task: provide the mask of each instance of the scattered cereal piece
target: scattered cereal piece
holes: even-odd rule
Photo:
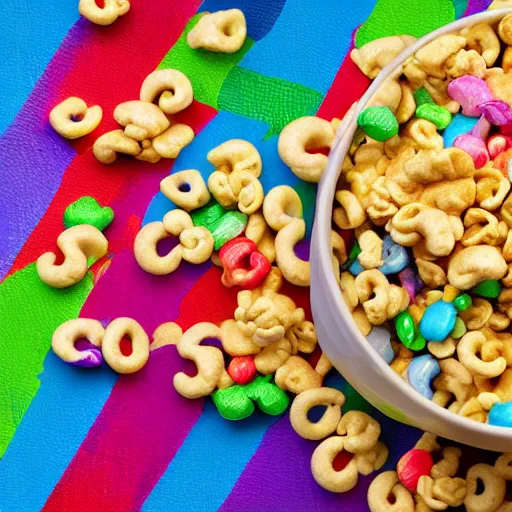
[[[93,23],[100,25],[109,25],[115,22],[119,16],[126,14],[130,9],[130,4],[129,0],[104,0],[104,8],[99,7],[95,0],[79,0],[78,9],[81,15],[83,16]]]
[[[249,398],[255,401],[262,412],[269,415],[276,416],[281,414],[286,410],[290,403],[290,400],[287,394],[278,387],[275,383],[271,382],[271,376],[258,376],[257,378],[245,386],[245,390]]]
[[[109,207],[103,207],[98,203],[96,199],[90,196],[83,196],[72,203],[67,207],[64,213],[63,220],[65,227],[69,228],[76,225],[87,224],[91,225],[102,231],[114,220],[114,211]]]
[[[416,492],[419,478],[424,475],[430,475],[434,462],[431,454],[427,451],[419,449],[412,449],[405,453],[397,463],[397,474],[402,484],[411,492]]]
[[[74,97],[70,97],[65,100],[53,108],[49,116],[50,125],[62,136],[68,139],[76,139],[86,135],[95,130],[102,120],[102,108],[98,106],[87,107],[87,104],[80,98]]]
[[[87,368],[95,368],[102,364],[103,359],[101,348],[105,330],[99,321],[85,318],[76,318],[63,323],[56,329],[52,337],[52,348],[55,354],[64,361],[72,365]],[[83,338],[87,339],[88,345],[86,349],[78,350],[75,346],[75,342]]]
[[[191,31],[187,34],[187,43],[192,49],[202,48],[209,51],[225,53],[233,53],[239,50],[242,46],[246,38],[247,30],[245,17],[242,11],[238,9],[230,9],[228,10],[223,10],[212,13],[205,13]]]
[[[255,377],[257,372],[253,357],[249,355],[243,356],[234,357],[231,361],[228,367],[228,373],[235,383],[242,385],[249,383]]]
[[[191,217],[195,226],[202,226],[209,230],[214,238],[214,249],[218,250],[226,243],[241,234],[244,230],[248,221],[248,215],[235,211],[228,211],[212,199],[208,204],[201,208],[191,212]]]
[[[86,275],[90,260],[96,261],[105,255],[108,249],[108,242],[102,232],[92,225],[82,224],[71,227],[60,234],[56,243],[64,255],[64,262],[59,265],[55,265],[56,255],[52,252],[46,252],[39,257],[36,263],[38,275],[44,283],[55,288],[67,288],[79,282]]]
[[[180,208],[186,211],[190,211],[201,207],[210,201],[210,194],[200,173],[195,169],[181,171],[173,174],[163,179],[160,183],[160,189],[163,194],[172,201]]]
[[[224,244],[220,250],[219,256],[223,269],[222,282],[226,287],[239,286],[244,289],[253,289],[258,287],[268,275],[271,269],[271,265],[264,255],[259,252],[256,245],[253,241],[243,237],[238,237]]]
[[[463,320],[459,317],[456,318],[456,319],[454,328],[450,334],[451,337],[456,340],[461,338],[467,331],[467,328]]]
[[[247,396],[242,386],[240,385],[235,385],[224,389],[220,389],[214,392],[212,396],[213,401],[220,415],[227,420],[235,421],[244,419],[252,415],[255,409],[254,404]]]

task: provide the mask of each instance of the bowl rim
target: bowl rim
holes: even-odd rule
[[[462,427],[466,430],[472,430],[475,434],[496,436],[512,441],[512,428],[485,424],[458,415],[436,404],[422,395],[399,376],[367,341],[357,327],[343,298],[335,277],[331,258],[330,235],[332,220],[332,208],[337,181],[341,173],[341,165],[349,149],[357,127],[355,120],[382,83],[396,72],[396,68],[425,45],[441,35],[449,34],[475,24],[483,22],[493,23],[512,12],[512,7],[481,12],[468,17],[462,18],[440,28],[420,38],[402,52],[386,66],[382,70],[357,103],[348,110],[339,126],[334,144],[329,156],[328,164],[320,182],[317,197],[314,227],[316,235],[318,263],[325,273],[332,273],[332,279],[326,279],[327,292],[334,301],[338,314],[347,332],[362,348],[372,365],[376,366],[386,380],[391,380],[410,400],[418,402],[432,415],[436,417],[452,428]]]

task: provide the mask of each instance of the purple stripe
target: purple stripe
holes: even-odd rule
[[[463,15],[464,16],[469,16],[480,12],[486,10],[489,6],[491,4],[492,0],[469,0],[468,3],[466,10]]]
[[[0,181],[2,185],[2,201],[0,205],[0,230],[4,235],[3,241],[0,245],[0,279],[5,276],[26,240],[45,212],[59,187],[63,175],[76,153],[74,149],[50,127],[47,121],[51,101],[57,89],[73,65],[74,56],[86,36],[86,20],[81,19],[75,24],[65,38],[60,49],[56,53],[44,73],[13,122],[0,138],[2,149],[0,153]]]
[[[368,488],[375,475],[359,478],[359,482],[353,490],[343,494],[337,494],[326,491],[317,484],[311,475],[310,464],[312,454],[318,443],[303,439],[294,432],[286,415],[268,430],[260,446],[250,461],[228,497],[219,510],[223,512],[234,512],[242,510],[246,512],[257,512],[268,509],[268,505],[271,501],[273,509],[282,512],[310,512],[314,510],[325,512],[363,512],[368,510],[366,497]],[[386,419],[382,424],[387,436],[384,440],[388,447],[400,445],[410,449],[419,435],[418,431]],[[389,459],[387,466],[397,462],[398,450],[396,456]]]

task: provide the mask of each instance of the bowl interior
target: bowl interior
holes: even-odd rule
[[[372,366],[409,399],[420,403],[427,413],[434,416],[454,432],[451,438],[457,441],[457,428],[471,431],[475,437],[475,446],[483,446],[478,441],[478,436],[495,436],[505,442],[508,447],[512,448],[512,428],[500,427],[480,423],[457,415],[441,407],[424,397],[395,373],[363,336],[352,319],[351,314],[343,299],[335,278],[331,260],[330,233],[332,221],[332,207],[338,179],[341,173],[342,163],[350,147],[357,127],[356,120],[358,115],[385,80],[409,57],[426,44],[439,36],[451,33],[480,22],[493,23],[512,12],[510,8],[485,12],[451,23],[423,37],[407,48],[388,65],[381,72],[358,102],[348,111],[339,127],[329,158],[329,163],[320,183],[317,198],[317,210],[315,216],[314,239],[317,246],[315,257],[322,268],[331,278],[324,285],[328,288],[325,291],[334,302],[345,331],[344,342],[360,344],[358,348],[364,352],[368,365]],[[403,418],[386,410],[371,396],[363,392],[366,398],[385,413],[401,421],[422,426],[413,418],[408,418],[404,413]]]

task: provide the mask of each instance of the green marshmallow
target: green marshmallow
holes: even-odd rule
[[[466,325],[465,324],[463,320],[459,317],[457,317],[456,320],[454,328],[450,334],[450,336],[454,339],[460,339],[467,331]]]
[[[397,119],[389,107],[385,106],[376,106],[372,107],[368,107],[360,113],[357,119],[357,123],[359,126],[367,136],[379,142],[383,142],[398,134],[399,126]]]
[[[425,103],[417,107],[416,112],[416,117],[432,122],[438,130],[443,130],[450,124],[452,120],[452,116],[450,112],[444,107],[438,105],[434,103]]]
[[[248,222],[248,217],[247,215],[237,211],[230,211],[225,214],[212,232],[214,240],[214,249],[219,250],[224,244],[243,233]]]
[[[418,332],[415,337],[413,341],[407,348],[408,348],[413,351],[420,351],[424,349],[427,343],[426,339],[423,336],[420,332]]]
[[[248,221],[248,216],[238,211],[227,210],[215,201],[211,200],[208,204],[201,208],[191,212],[191,217],[194,225],[204,227],[210,231],[214,239],[214,249],[218,250],[226,243],[239,235],[244,231]]]
[[[413,94],[415,102],[418,108],[420,105],[427,104],[433,104],[435,103],[432,97],[428,91],[423,87],[417,89]]]
[[[274,416],[279,415],[286,411],[290,403],[290,399],[288,395],[275,384],[271,380],[272,376],[259,376],[251,382],[245,385],[234,385],[228,388],[215,391],[212,396],[213,401],[220,415],[225,419],[235,421],[244,419],[250,416],[255,410],[254,401],[263,413]]]
[[[212,396],[213,401],[220,415],[225,419],[235,421],[244,419],[248,417],[253,413],[255,408],[253,403],[250,398],[248,398],[242,386],[238,385],[234,385],[228,388],[215,391]]]
[[[403,344],[408,348],[411,348],[411,345],[413,345],[416,337],[416,328],[412,315],[407,311],[402,311],[395,319],[395,326],[398,337]]]
[[[455,298],[455,299],[453,303],[458,312],[463,311],[470,307],[472,305],[472,301],[471,297],[467,294],[462,294]]]
[[[287,408],[290,402],[290,397],[274,383],[270,381],[272,376],[259,376],[253,381],[245,386],[246,390],[247,396],[255,401],[262,412],[266,414],[274,416],[282,414]]]
[[[502,287],[498,280],[484,280],[471,290],[473,293],[480,296],[494,299],[498,297],[501,291]]]
[[[101,231],[105,229],[114,219],[114,213],[111,207],[102,207],[93,196],[83,196],[68,206],[64,212],[63,221],[64,224],[67,229],[74,226],[84,224],[92,225]]]

